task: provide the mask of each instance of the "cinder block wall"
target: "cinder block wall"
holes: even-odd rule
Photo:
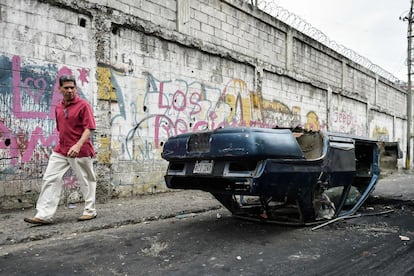
[[[308,128],[344,132],[390,141],[400,141],[404,150],[406,142],[406,93],[394,84],[264,13],[238,0],[166,0],[130,0],[3,0],[0,4],[0,185],[0,209],[33,206],[40,190],[41,180],[49,155],[57,141],[54,119],[54,105],[60,100],[56,80],[60,74],[67,73],[77,76],[80,95],[89,100],[94,110],[98,128],[94,136],[94,143],[98,153],[96,164],[98,176],[98,200],[167,191],[163,179],[166,163],[160,156],[163,144],[168,137],[181,133],[227,126],[251,126],[266,127],[299,125]],[[69,171],[64,178],[65,191],[62,197],[62,203],[81,200],[75,176]]]

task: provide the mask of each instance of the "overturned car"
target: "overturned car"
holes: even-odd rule
[[[169,162],[165,178],[167,187],[174,189],[185,189],[202,190],[210,193],[235,216],[243,218],[292,224],[307,224],[353,214],[358,210],[374,189],[379,177],[380,152],[392,159],[396,159],[398,145],[385,145],[375,140],[343,134],[318,131],[307,131],[303,129],[270,129],[237,127],[235,128],[225,128],[202,132],[183,134],[168,138],[163,148],[162,157]]]

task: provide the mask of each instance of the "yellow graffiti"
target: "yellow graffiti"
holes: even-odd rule
[[[257,93],[251,92],[250,93],[250,100],[253,106],[253,108],[259,108],[260,98],[259,100],[259,95]]]
[[[122,145],[123,145],[119,140],[113,139],[111,142],[111,158],[116,159],[120,159],[120,154],[122,151]]]
[[[106,137],[99,137],[97,140],[99,146],[97,149],[97,161],[104,164],[110,164],[111,162],[111,152],[110,145],[111,143],[110,138]]]
[[[319,131],[320,129],[320,124],[318,115],[313,111],[309,112],[308,112],[307,116],[306,114],[307,121],[305,124],[304,128],[307,130]]]
[[[271,124],[276,123],[285,123],[289,120],[291,120],[289,125],[296,125],[300,123],[300,118],[301,108],[297,106],[292,107],[292,111],[286,104],[276,100],[264,100],[259,93],[254,93],[254,91],[248,91],[247,85],[245,81],[237,79],[233,79],[227,86],[225,90],[224,102],[230,107],[230,113],[227,118],[227,121],[231,123],[235,121],[244,122],[248,127],[252,121],[264,121],[267,119]],[[308,127],[314,129],[320,129],[320,125],[316,113],[310,113],[308,116]],[[265,118],[266,114],[271,114],[269,113],[285,114],[286,122],[276,122],[277,118],[273,117]],[[263,115],[262,112],[266,112]]]
[[[291,114],[291,112],[289,108],[284,104],[278,101],[272,100],[274,101],[263,100],[262,105],[263,110],[268,111],[283,113],[287,114]]]
[[[238,79],[233,79],[233,86],[227,86],[226,93],[224,100],[225,103],[230,106],[231,112],[228,118],[228,123],[234,120],[247,122],[245,123],[249,126],[252,119],[251,98],[249,91],[248,91],[246,82],[242,80]]]
[[[299,115],[300,117],[301,107],[297,106],[293,106],[292,109],[292,114],[295,115]]]
[[[389,136],[389,132],[387,128],[386,127],[382,127],[382,128],[378,126],[375,126],[372,133],[372,137],[375,139],[377,139],[381,137],[383,137],[381,138],[387,137]]]
[[[113,86],[111,82],[111,72],[109,68],[102,67],[98,67],[97,72],[98,79],[97,77],[98,91],[97,96],[99,100],[108,100],[115,101],[117,100],[115,92],[115,88]]]

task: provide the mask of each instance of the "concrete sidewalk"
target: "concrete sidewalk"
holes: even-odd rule
[[[185,190],[175,190],[164,193],[120,199],[113,199],[103,204],[97,204],[98,215],[96,219],[82,222],[76,221],[83,211],[83,204],[78,204],[71,206],[60,206],[55,217],[55,223],[51,225],[41,226],[32,225],[23,221],[24,217],[32,217],[35,213],[34,209],[17,210],[0,212],[0,255],[6,254],[8,245],[16,244],[56,237],[116,227],[122,225],[133,224],[167,218],[175,217],[179,218],[210,210],[218,210],[218,212],[227,212],[213,196],[206,192]],[[372,196],[405,201],[414,200],[414,174],[401,172],[379,180]]]
[[[27,223],[22,220],[26,217],[33,217],[35,213],[35,208],[19,210],[4,211],[0,212],[0,256],[4,254],[4,249],[9,245],[50,238],[71,234],[81,233],[116,227],[121,225],[132,224],[172,217],[184,217],[189,214],[197,213],[222,208],[219,202],[208,193],[200,191],[173,191],[151,195],[139,196],[131,198],[113,199],[103,204],[96,204],[98,214],[96,219],[80,222],[76,219],[82,214],[83,208],[83,203],[67,206],[59,206],[55,216],[53,224],[40,226]]]
[[[383,198],[399,200],[404,201],[410,201],[414,200],[414,172],[402,171],[379,180],[373,193],[372,192],[372,196],[377,197],[383,197]]]

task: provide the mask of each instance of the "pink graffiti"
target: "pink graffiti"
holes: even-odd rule
[[[217,122],[214,120],[218,117],[216,115],[213,111],[210,115],[210,120],[206,121],[202,120],[196,122],[193,127],[190,127],[188,123],[182,119],[173,120],[169,117],[165,115],[155,115],[155,127],[154,131],[155,133],[154,138],[155,148],[159,148],[160,146],[161,137],[168,138],[172,136],[190,132],[194,132],[208,129],[212,130],[217,128],[228,127],[247,126],[247,122],[243,120],[239,121],[235,120],[230,123],[226,121]],[[259,121],[250,120],[250,126],[253,127],[270,128],[275,126]]]
[[[197,102],[201,97],[200,93],[196,92],[191,93],[189,97],[186,93],[182,91],[177,89],[172,96],[171,104],[165,103],[164,99],[168,99],[168,95],[164,94],[164,82],[160,82],[159,86],[158,105],[159,109],[168,109],[172,108],[174,110],[181,112],[187,109],[187,104],[191,104],[190,109],[192,110],[189,114],[194,115],[201,112],[201,107]]]
[[[160,134],[161,132],[165,133],[165,137],[169,137],[173,135],[177,135],[179,133],[184,133],[188,131],[182,127],[186,125],[185,121],[181,120],[178,121],[174,123],[173,121],[166,116],[162,115],[158,115],[156,116],[155,117],[155,134],[154,141],[156,146],[158,147],[160,139]],[[179,128],[179,127],[181,123],[181,128]]]
[[[58,137],[56,128],[51,135],[47,137],[44,136],[42,128],[36,126],[29,139],[26,134],[22,132],[20,132],[14,136],[8,128],[0,121],[0,132],[3,139],[0,142],[0,149],[9,149],[9,157],[11,160],[10,164],[14,165],[16,164],[19,156],[23,162],[27,162],[31,159],[36,146],[39,142],[46,147],[51,146],[57,143]],[[7,146],[4,141],[8,138],[10,142]]]
[[[158,110],[159,114],[150,114],[145,120],[156,120],[150,125],[154,125],[154,145],[156,149],[163,145],[161,141],[174,135],[178,135],[184,133],[201,131],[206,130],[213,130],[217,128],[227,127],[246,126],[266,128],[271,128],[276,126],[259,118],[255,120],[252,118],[247,118],[244,112],[247,107],[243,109],[243,100],[240,91],[234,91],[235,101],[230,108],[235,109],[235,115],[231,119],[227,118],[223,119],[223,115],[215,112],[221,112],[220,104],[226,104],[228,95],[233,91],[228,91],[227,85],[222,92],[215,88],[211,89],[218,94],[212,93],[212,99],[207,99],[205,95],[205,87],[201,85],[201,89],[185,84],[185,88],[182,86],[173,88],[166,86],[171,81],[160,81],[153,79],[153,84],[157,83],[159,87],[153,87],[153,91],[158,91]],[[196,118],[198,113],[204,118]]]
[[[25,93],[32,97],[35,103],[39,104],[47,88],[47,81],[43,78],[37,78],[27,77],[22,80],[21,67],[21,58],[18,56],[12,56],[12,81],[13,91],[12,107],[10,116],[20,119],[40,119],[51,120],[55,118],[55,105],[63,98],[59,90],[59,85],[58,81],[60,76],[64,74],[72,75],[72,71],[68,67],[63,67],[58,71],[56,80],[53,89],[53,94],[48,112],[40,111],[28,111],[23,109],[22,102],[22,87]],[[13,132],[0,121],[0,149],[8,150],[8,158],[13,166],[20,161],[27,162],[32,159],[37,145],[40,144],[45,147],[51,146],[57,143],[58,139],[58,134],[56,128],[49,136],[45,136],[41,127],[36,126],[33,131],[29,133],[19,129]],[[81,77],[86,79],[85,76]]]
[[[45,91],[46,87],[46,82],[43,78],[35,79],[28,77],[30,78],[26,78],[24,82],[24,87],[26,91],[26,93],[30,95],[34,100],[36,104],[39,104],[40,100],[40,99]],[[33,83],[34,90],[31,88],[30,83]],[[37,90],[37,92],[33,91],[36,90]]]
[[[48,147],[58,143],[58,133],[56,129],[53,132],[50,136],[46,137],[44,137],[42,128],[38,127],[37,126],[33,132],[32,132],[30,140],[28,142],[27,147],[22,157],[22,162],[26,162],[30,160],[33,154],[34,150],[38,143],[39,141],[42,146]]]
[[[198,103],[202,98],[200,93],[192,93],[189,100],[193,107],[192,112],[191,110],[190,115],[195,115],[200,113],[202,109],[199,103]]]
[[[83,86],[85,82],[88,83],[89,83],[88,79],[87,79],[89,71],[90,70],[88,70],[84,68],[80,68],[82,69],[77,69],[79,73],[79,78],[78,78],[82,83]]]
[[[21,100],[22,98],[21,83],[22,79],[21,72],[21,60],[19,56],[13,56],[12,61],[12,73],[13,93],[12,112],[15,117],[20,119],[24,118],[49,119],[55,119],[54,106],[62,99],[62,95],[59,92],[59,85],[58,80],[61,75],[66,74],[71,75],[72,71],[68,67],[63,67],[59,70],[54,87],[53,93],[52,100],[50,104],[50,108],[48,113],[35,111],[23,111]],[[38,103],[43,93],[46,88],[46,83],[44,79],[40,79],[26,78],[23,82],[27,93],[33,97],[36,103]],[[33,83],[35,88],[39,89],[37,93],[35,93],[30,89],[28,88],[30,83],[34,82]]]
[[[14,158],[18,156],[18,151],[17,142],[15,138],[13,136],[8,128],[0,121],[0,135],[2,139],[0,141],[0,149],[5,149],[9,148],[10,150],[10,157],[12,162],[16,163],[16,161],[11,158],[15,157]],[[5,141],[8,141],[7,146]]]
[[[78,181],[77,177],[73,175],[70,175],[63,178],[63,180],[64,184],[62,185],[66,188],[76,188],[78,185]]]
[[[352,115],[345,112],[341,112],[335,111],[334,114],[334,122],[337,123],[343,123],[348,126],[351,125],[353,120]]]

